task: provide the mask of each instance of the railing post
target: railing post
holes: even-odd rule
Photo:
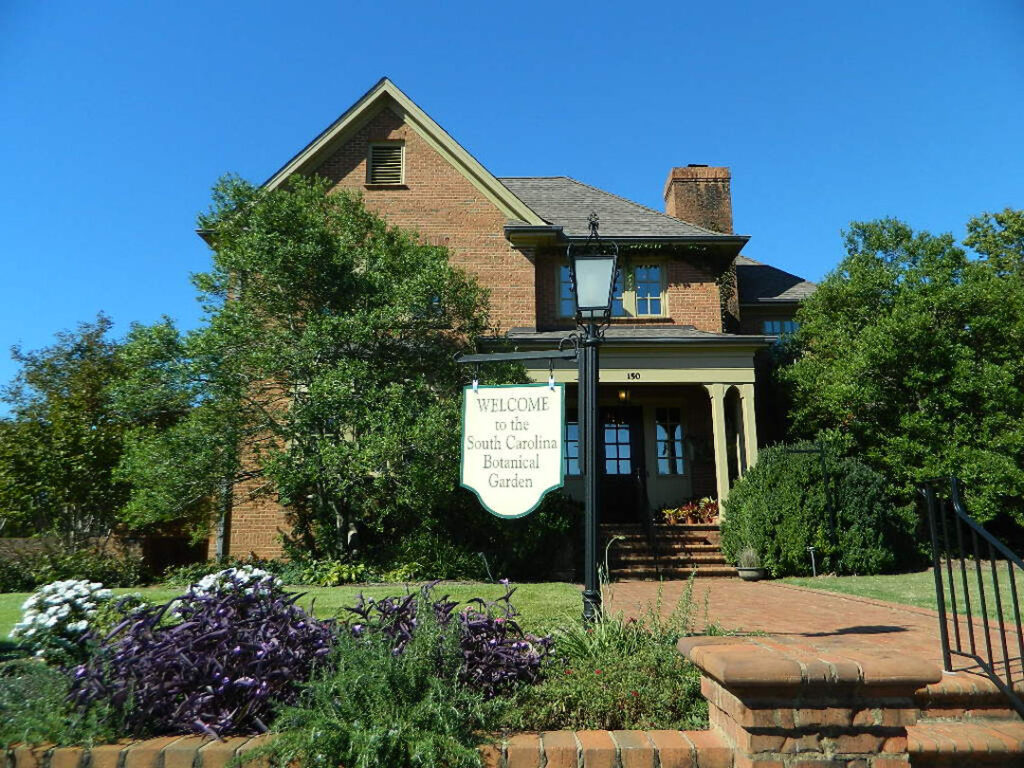
[[[944,591],[942,577],[936,521],[937,504],[934,489],[929,482],[920,487],[926,501],[932,548],[933,571],[939,620],[939,629],[944,671],[951,672],[952,668]]]

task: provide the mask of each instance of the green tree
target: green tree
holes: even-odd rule
[[[75,332],[60,332],[54,345],[30,353],[14,347],[12,355],[22,368],[0,397],[9,407],[11,413],[0,422],[0,509],[9,532],[43,532],[59,536],[67,549],[78,550],[92,537],[109,535],[118,523],[118,514],[127,496],[127,487],[112,475],[121,457],[125,427],[113,406],[109,387],[124,374],[116,342],[108,337],[112,322],[101,313],[93,323],[82,323]]]
[[[453,358],[489,330],[485,291],[469,276],[450,265],[446,249],[419,243],[415,234],[392,227],[365,209],[358,195],[331,193],[325,180],[295,178],[288,187],[267,191],[229,176],[214,188],[213,207],[198,221],[214,252],[211,270],[193,277],[206,313],[206,324],[182,337],[166,323],[159,328],[137,329],[130,353],[144,363],[126,397],[137,411],[189,405],[187,413],[169,414],[173,428],[135,431],[123,470],[134,486],[131,506],[139,514],[170,514],[170,508],[215,492],[224,480],[248,479],[247,492],[274,497],[292,511],[295,533],[307,552],[345,553],[348,527],[358,521],[385,539],[430,515],[457,486],[460,385],[463,375]]]
[[[125,451],[114,475],[132,488],[121,515],[126,522],[136,527],[172,522],[183,523],[197,541],[207,536],[212,519],[226,512],[231,495],[230,483],[247,477],[239,462],[238,414],[234,399],[212,389],[204,369],[208,358],[192,354],[193,339],[182,333],[166,318],[152,326],[132,325],[121,353],[127,375],[114,389],[114,400],[123,419],[132,426],[125,436]]]
[[[918,481],[955,474],[964,479],[973,513],[984,520],[1006,511],[1024,523],[1024,331],[1024,212],[1008,210],[971,219],[964,244],[975,252],[972,256],[950,236],[916,232],[894,219],[852,224],[845,237],[847,255],[798,311],[799,328],[792,341],[793,362],[780,373],[792,388],[794,426],[806,436],[825,431],[846,440],[849,449],[889,479],[892,493],[909,503]]]

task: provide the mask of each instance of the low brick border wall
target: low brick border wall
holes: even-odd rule
[[[731,768],[733,752],[717,735],[707,731],[592,731],[560,731],[518,734],[480,749],[486,768],[658,768]],[[78,747],[20,747],[6,751],[6,768],[224,768],[235,757],[242,757],[266,743],[271,736],[231,737],[221,741],[195,736],[167,737],[84,748]]]
[[[517,734],[479,748],[486,768],[790,768],[905,768],[909,766],[1024,765],[1024,723],[982,686],[965,679],[944,677],[936,664],[920,659],[885,655],[870,647],[855,658],[783,644],[771,638],[699,637],[680,640],[678,649],[702,670],[702,691],[709,702],[709,731],[559,731]],[[271,736],[235,737],[219,740],[196,736],[177,736],[88,747],[20,747],[4,750],[1,768],[222,768],[264,745]],[[919,724],[923,704],[932,715]],[[981,697],[972,703],[965,686]]]

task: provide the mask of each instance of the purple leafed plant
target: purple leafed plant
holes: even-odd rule
[[[551,653],[553,642],[551,637],[538,637],[523,632],[515,618],[518,614],[510,602],[515,589],[502,579],[506,593],[492,603],[477,597],[469,600],[466,607],[455,614],[456,603],[449,600],[447,596],[434,600],[431,592],[438,582],[425,586],[418,596],[414,594],[377,600],[360,595],[357,604],[346,609],[356,617],[347,624],[354,638],[377,633],[387,636],[393,644],[392,653],[400,656],[415,634],[419,604],[430,604],[440,627],[449,627],[455,616],[462,659],[459,679],[480,691],[488,698],[505,692],[518,683],[534,683],[541,679],[545,663]]]
[[[463,664],[459,679],[483,692],[487,699],[507,691],[519,683],[534,684],[543,677],[543,668],[552,651],[553,643],[551,636],[539,637],[523,632],[515,618],[517,613],[510,601],[515,589],[508,586],[507,580],[503,580],[507,592],[492,603],[476,597],[458,615]]]
[[[450,623],[452,613],[457,603],[450,601],[446,595],[438,600],[432,600],[432,591],[438,582],[435,581],[422,587],[418,595],[411,593],[401,597],[386,597],[379,600],[366,598],[360,593],[356,605],[345,608],[356,617],[348,622],[349,628],[353,636],[358,638],[367,633],[382,634],[390,639],[393,644],[393,655],[400,655],[413,637],[418,623],[417,617],[418,605],[422,602],[431,604],[439,626],[444,627]]]
[[[294,701],[299,684],[308,680],[315,666],[332,650],[335,638],[333,622],[316,620],[295,604],[296,598],[276,586],[265,590],[230,589],[202,594],[192,593],[165,605],[143,609],[119,625],[102,642],[100,650],[90,662],[75,669],[71,698],[81,708],[105,701],[124,713],[127,728],[135,735],[193,732],[219,736],[267,731],[274,703]]]

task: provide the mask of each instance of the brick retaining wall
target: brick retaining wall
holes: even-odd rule
[[[709,731],[561,731],[517,734],[479,749],[486,768],[894,768],[937,766],[1024,766],[1024,722],[1001,703],[986,686],[943,674],[932,661],[868,649],[851,657],[851,650],[830,654],[781,643],[771,638],[699,637],[681,639],[678,649],[703,671],[702,690],[709,703]],[[234,737],[221,741],[195,736],[169,737],[84,748],[20,747],[5,751],[2,768],[220,768],[265,744],[268,736]],[[971,690],[981,698],[971,702]]]

